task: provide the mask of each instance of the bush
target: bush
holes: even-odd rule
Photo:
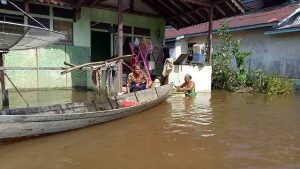
[[[221,89],[234,90],[238,88],[251,87],[256,91],[268,94],[292,94],[294,90],[294,85],[291,79],[284,78],[277,74],[273,74],[269,75],[259,69],[251,70],[247,71],[247,68],[245,64],[245,58],[252,55],[252,51],[242,51],[240,48],[240,40],[235,41],[231,41],[231,35],[228,28],[228,24],[225,20],[221,25],[221,27],[218,32],[219,37],[221,41],[221,45],[219,50],[213,55],[212,87]],[[235,61],[237,66],[237,70],[233,69],[232,63],[233,59]]]

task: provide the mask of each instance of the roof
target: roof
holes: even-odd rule
[[[295,3],[284,6],[270,8],[259,11],[233,17],[226,19],[227,20],[229,24],[229,28],[232,30],[239,30],[252,29],[260,27],[271,27],[276,25],[282,20],[287,17],[298,8],[300,7],[299,4]],[[186,28],[178,30],[174,29],[175,28],[170,29],[166,29],[166,39],[173,39],[180,36],[196,35],[197,34],[206,33],[208,30],[208,24],[206,23],[202,23],[204,24],[201,24]],[[213,30],[218,30],[220,27],[221,20],[218,20],[213,22]]]
[[[132,9],[132,6],[143,3],[154,11],[155,11],[157,15],[165,19],[167,23],[178,29],[204,23],[209,21],[209,9],[213,7],[213,19],[215,20],[240,14],[246,10],[242,3],[238,0],[201,0],[134,0],[123,0],[124,4],[128,5],[129,9]],[[61,5],[71,5],[77,8],[79,7],[104,8],[108,8],[112,9],[117,10],[117,0],[33,0],[45,3],[51,3]],[[144,10],[141,4],[139,13]],[[126,8],[125,12],[133,12],[127,9]]]

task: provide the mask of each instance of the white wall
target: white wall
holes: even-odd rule
[[[175,43],[175,47],[174,49],[170,49],[170,53],[171,59],[172,57],[175,61],[181,54],[187,54],[188,52],[188,43],[186,39],[179,39],[181,40],[177,40]]]
[[[278,73],[288,77],[296,79],[300,79],[300,32],[292,33],[287,33],[275,35],[264,35],[265,29],[258,29],[254,30],[240,31],[232,32],[232,39],[234,40],[241,39],[241,46],[242,50],[249,50],[253,51],[253,55],[247,58],[246,61],[248,66],[250,65],[251,68],[259,68],[264,70],[269,73]],[[182,38],[180,43],[205,43],[206,39],[206,36],[197,36],[199,37],[189,38],[184,41]],[[213,46],[216,52],[219,41],[216,34],[214,34],[213,39]],[[180,47],[188,49],[186,45]]]
[[[192,79],[195,83],[195,88],[196,92],[211,92],[211,81],[212,67],[210,66],[203,66],[183,65],[174,65],[173,69],[169,76],[169,80],[170,84],[172,82],[177,86],[182,85],[180,84],[184,83],[184,77],[186,74],[190,74],[192,77]]]

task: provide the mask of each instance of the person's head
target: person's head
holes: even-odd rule
[[[139,73],[143,70],[141,70],[141,65],[138,63],[134,65],[133,68],[133,72],[135,73]]]
[[[188,82],[192,80],[192,76],[190,74],[186,74],[184,78],[185,82]]]

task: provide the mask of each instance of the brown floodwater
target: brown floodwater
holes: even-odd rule
[[[186,98],[179,95],[172,96],[158,106],[144,112],[126,118],[95,126],[68,132],[0,145],[0,169],[133,169],[246,169],[300,169],[300,93],[296,93],[292,96],[270,96],[259,94],[243,94],[220,91],[214,91],[210,94],[199,93],[195,98]],[[82,99],[89,99],[95,96],[93,93],[80,91],[46,91],[39,93],[41,99],[31,99],[33,105],[42,104],[47,100],[51,103],[78,101]],[[54,99],[62,94],[63,99]],[[30,97],[30,92],[23,94]],[[13,106],[18,107],[17,101]],[[50,97],[45,97],[47,93]]]

